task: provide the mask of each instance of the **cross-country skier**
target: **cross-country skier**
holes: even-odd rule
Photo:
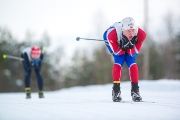
[[[127,65],[129,70],[129,76],[131,83],[131,92],[132,100],[135,101],[141,101],[142,99],[142,97],[140,95],[138,83],[138,74],[139,76],[138,67],[136,61],[136,57],[138,54],[141,48],[142,44],[146,37],[146,33],[140,27],[136,26],[134,19],[130,17],[126,17],[120,22],[116,22],[105,31],[103,37],[105,41],[108,51],[113,54],[114,60],[114,64],[112,70],[113,86],[112,95],[112,99],[114,102],[118,102],[122,100],[121,96],[120,83],[122,75],[122,68],[125,61]]]
[[[37,79],[39,91],[39,98],[44,98],[43,91],[43,78],[41,74],[41,68],[43,57],[43,55],[40,48],[37,46],[32,46],[27,48],[22,51],[21,56],[24,60],[22,62],[25,72],[25,87],[26,95],[26,99],[30,99],[31,97],[30,79],[32,69],[34,68]]]

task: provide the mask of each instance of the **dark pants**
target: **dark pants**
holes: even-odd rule
[[[43,90],[43,80],[42,76],[40,72],[40,70],[34,68],[37,80],[39,90]],[[33,70],[26,71],[25,69],[25,88],[26,88],[30,87],[30,83],[31,71]],[[33,68],[32,67],[32,69],[33,69]]]
[[[24,80],[25,84],[25,88],[30,88],[30,80],[32,69],[34,69],[36,76],[37,79],[38,87],[40,91],[43,90],[43,78],[41,74],[41,63],[40,61],[36,67],[31,66],[31,65],[27,57],[27,55],[25,55],[21,54],[21,57],[24,58],[24,61],[22,61],[23,67],[25,71],[25,79]]]

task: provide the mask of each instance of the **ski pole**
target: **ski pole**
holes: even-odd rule
[[[14,56],[3,54],[3,58],[5,59],[8,58],[18,60],[23,61],[24,59],[23,58]]]
[[[76,40],[77,41],[79,41],[81,39],[85,40],[89,40],[100,41],[105,41],[101,39],[96,39],[84,38],[77,37]]]
[[[106,41],[101,39],[96,39],[84,38],[77,37],[76,40],[77,41],[81,40],[79,39],[88,40],[101,41]],[[108,42],[105,42],[106,45],[109,46]]]

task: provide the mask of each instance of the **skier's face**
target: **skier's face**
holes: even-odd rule
[[[39,58],[40,56],[40,54],[31,54],[32,58],[35,60]]]
[[[133,36],[134,38],[135,33],[135,29],[127,29],[129,30],[124,30],[123,33],[128,39],[128,40],[132,40]]]

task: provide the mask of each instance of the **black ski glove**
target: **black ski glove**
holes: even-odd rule
[[[135,36],[131,39],[133,40],[130,40],[129,47],[131,50],[134,46],[135,45],[138,43],[137,38],[137,36]]]
[[[127,37],[123,35],[121,40],[120,47],[123,48],[121,49],[125,51],[126,50],[129,48],[129,41]]]

